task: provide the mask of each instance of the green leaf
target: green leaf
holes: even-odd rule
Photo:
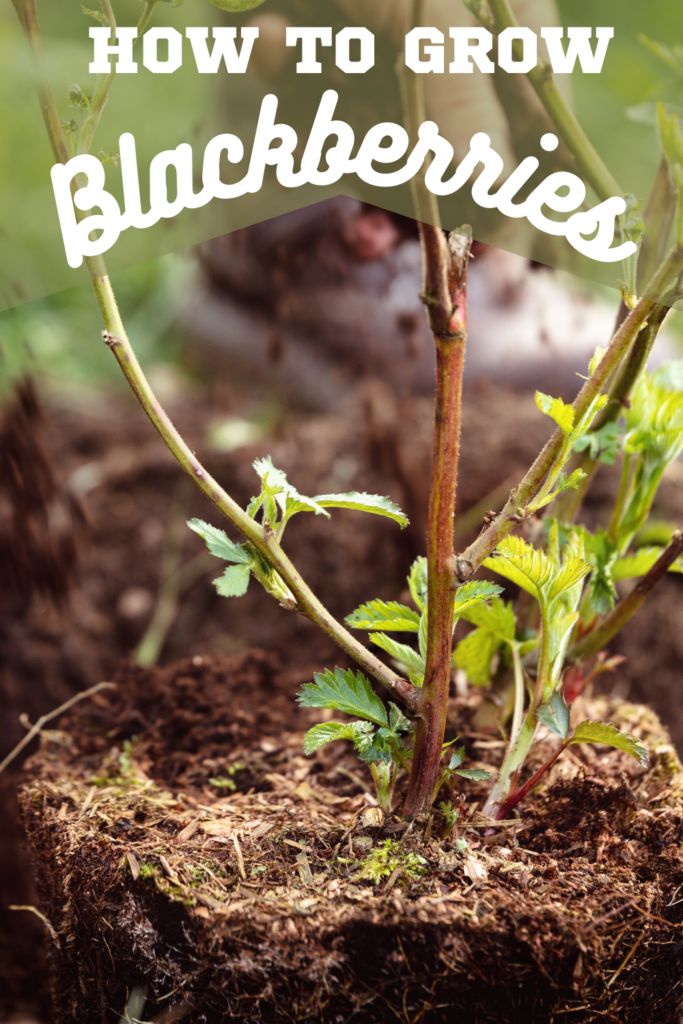
[[[251,573],[250,566],[241,564],[231,566],[225,570],[224,575],[213,582],[220,596],[228,598],[235,598],[242,597],[247,593],[249,586]]]
[[[454,611],[456,619],[464,617],[466,612],[474,606],[481,606],[483,602],[499,597],[502,592],[502,588],[496,584],[488,581],[473,581],[463,585],[457,590],[454,600]]]
[[[505,602],[498,597],[494,597],[489,603],[479,603],[468,608],[461,613],[461,617],[470,624],[483,628],[505,642],[514,642],[516,633],[516,622],[514,610],[511,604]]]
[[[616,563],[617,549],[615,544],[605,530],[599,530],[593,535],[588,530],[583,530],[583,534],[586,557],[591,564],[592,570],[588,593],[591,609],[599,614],[605,614],[613,608],[617,597],[615,586],[614,568]]]
[[[616,461],[617,456],[622,438],[622,431],[618,422],[611,421],[598,430],[586,434],[578,438],[574,444],[574,450],[579,453],[587,451],[592,459],[608,465],[613,465]]]
[[[536,394],[536,404],[540,411],[545,415],[551,418],[566,436],[570,435],[574,427],[575,419],[574,411],[572,406],[567,404],[561,399],[550,396],[539,391]]]
[[[463,778],[473,781],[488,781],[491,777],[490,772],[479,769],[464,769],[460,767],[464,763],[465,757],[465,749],[461,747],[456,749],[453,753],[449,764],[448,771]]]
[[[348,740],[354,743],[358,751],[362,752],[371,745],[374,731],[374,726],[370,722],[361,721],[348,723],[332,722],[319,724],[311,728],[305,735],[303,745],[304,753],[309,756],[327,744],[341,740]]]
[[[428,598],[428,565],[427,560],[424,556],[420,556],[412,565],[408,579],[409,588],[412,599],[417,607],[422,611],[426,610]]]
[[[449,770],[452,771],[459,769],[464,762],[465,758],[465,750],[462,746],[453,751],[449,765]]]
[[[648,751],[634,737],[620,732],[614,725],[595,722],[584,722],[577,728],[572,739],[572,744],[580,744],[584,743],[608,746],[625,752],[636,759],[643,767],[647,767],[649,760]]]
[[[409,525],[409,519],[395,503],[386,497],[364,493],[351,492],[346,494],[335,494],[316,496],[315,503],[324,509],[333,508],[355,510],[388,518],[396,522],[403,529]]]
[[[454,774],[465,779],[473,781],[489,781],[492,777],[491,773],[485,770],[479,769],[457,769]]]
[[[420,617],[417,612],[405,605],[395,602],[388,602],[380,600],[374,600],[362,605],[346,618],[347,624],[354,628],[359,629],[395,632],[417,632],[419,628]]]
[[[477,627],[457,645],[453,660],[454,666],[465,672],[471,684],[478,686],[487,686],[491,681],[494,660],[503,644],[511,644],[515,641],[516,621],[513,608],[495,595],[488,603],[480,602],[466,608],[462,614],[465,621]]]
[[[568,737],[570,721],[569,714],[569,710],[561,694],[556,692],[548,703],[544,704],[539,708],[538,715],[538,720],[552,732],[564,740]]]
[[[423,657],[416,651],[407,645],[400,643],[383,633],[371,633],[370,639],[375,645],[387,653],[406,669],[409,678],[413,685],[421,687],[424,680],[425,662]]]
[[[584,580],[591,571],[591,564],[581,557],[567,553],[561,567],[553,579],[548,589],[549,601],[570,591]]]
[[[428,615],[426,611],[421,615],[418,633],[418,646],[419,652],[424,662],[426,663],[428,644]]]
[[[569,490],[576,490],[585,479],[587,475],[583,469],[577,469],[568,476],[563,473],[560,474],[555,487],[551,492],[533,502],[529,507],[529,512],[538,512],[545,508],[553,502],[562,494]]]
[[[475,686],[487,686],[491,682],[493,661],[500,647],[500,639],[486,628],[477,628],[466,636],[456,647],[453,659],[454,664],[457,669],[464,671],[470,683]]]
[[[389,702],[389,729],[392,734],[399,735],[408,733],[412,730],[412,725],[410,721],[394,703]]]
[[[296,698],[303,707],[331,709],[364,719],[380,727],[388,727],[387,713],[383,703],[375,693],[369,680],[362,673],[347,669],[336,668],[314,675],[314,682],[304,685]]]
[[[210,553],[216,557],[225,561],[236,564],[248,565],[252,558],[243,545],[239,545],[231,541],[223,531],[199,519],[193,519],[188,522],[188,527],[203,539]]]
[[[511,536],[503,539],[499,544],[496,552],[484,562],[484,566],[518,586],[538,600],[556,572],[556,566],[545,553],[515,536]]]
[[[270,457],[266,456],[253,462],[253,468],[262,481],[262,495],[253,501],[250,507],[250,514],[255,515],[261,505],[264,506],[266,520],[273,525],[277,517],[277,507],[286,519],[304,511],[329,518],[329,513],[313,499],[304,496],[291,484],[283,471],[274,466]]]
[[[514,583],[539,601],[545,599],[551,601],[570,591],[580,583],[590,571],[591,565],[577,553],[582,550],[580,538],[573,534],[566,548],[563,563],[559,567],[548,555],[517,537],[507,537],[501,541],[495,554],[484,562],[485,566]]]

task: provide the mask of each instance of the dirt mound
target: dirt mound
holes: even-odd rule
[[[380,815],[366,800],[359,764],[340,747],[312,760],[301,756],[301,732],[312,720],[291,699],[292,682],[267,655],[251,654],[244,659],[191,659],[159,672],[123,671],[118,689],[78,708],[62,733],[51,736],[34,762],[21,798],[45,914],[56,933],[51,948],[55,1024],[80,1020],[116,1021],[132,998],[145,1019],[203,1024],[267,1021],[335,1022],[450,1021],[459,1012],[478,1022],[563,1021],[679,1021],[681,932],[683,774],[657,718],[642,708],[600,699],[590,710],[636,733],[652,752],[652,766],[645,772],[618,753],[588,749],[559,764],[544,792],[530,801],[521,820],[488,836],[475,810],[484,793],[470,785],[455,833],[443,834],[438,821],[428,837]],[[470,757],[491,764],[500,756],[495,737],[481,733],[471,740]],[[462,727],[476,711],[476,699],[453,703],[451,729]]]

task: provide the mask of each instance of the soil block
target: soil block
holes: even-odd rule
[[[586,711],[641,738],[652,754],[648,770],[605,748],[578,748],[559,762],[547,785],[524,805],[521,816],[492,832],[477,813],[485,797],[482,783],[462,783],[452,797],[449,819],[438,813],[427,828],[383,817],[365,792],[365,770],[341,744],[309,760],[301,754],[301,732],[317,719],[294,705],[292,694],[306,674],[283,668],[271,654],[252,653],[234,658],[192,658],[163,670],[122,669],[115,688],[80,706],[58,732],[48,734],[29,768],[20,799],[45,920],[51,931],[50,974],[54,1024],[115,1024],[121,1019],[198,1024],[269,1022],[421,1022],[496,1022],[628,1022],[670,1024],[681,1020],[683,773],[666,733],[651,711],[613,699],[593,698]],[[471,764],[496,766],[504,746],[496,734],[476,731],[472,724],[481,696],[452,702],[450,731],[463,730]],[[552,739],[538,751],[539,762],[551,750]]]

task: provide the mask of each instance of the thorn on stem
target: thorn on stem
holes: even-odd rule
[[[102,340],[112,352],[117,347],[122,345],[122,340],[117,336],[108,330],[102,331]]]
[[[474,565],[468,560],[460,558],[456,560],[456,570],[455,575],[459,583],[464,584],[470,580],[474,573]]]

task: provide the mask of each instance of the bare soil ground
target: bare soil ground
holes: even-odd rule
[[[290,699],[298,675],[273,656],[257,652],[228,659],[195,657],[163,670],[123,670],[114,689],[81,706],[34,758],[22,802],[43,908],[55,932],[50,949],[53,1022],[117,1021],[131,995],[144,1001],[144,1019],[202,1024],[272,1021],[322,1022],[451,1021],[461,1013],[476,1022],[678,1022],[683,1005],[680,983],[683,804],[683,773],[662,726],[649,711],[611,699],[599,699],[588,711],[636,733],[654,753],[646,772],[616,753],[585,749],[558,765],[545,791],[528,802],[521,820],[488,835],[475,811],[484,794],[474,786],[453,796],[461,815],[455,833],[438,817],[429,836],[379,814],[365,796],[364,769],[341,747],[311,760],[301,755],[301,731],[314,720]],[[496,765],[503,744],[473,727],[479,695],[452,704],[450,728],[468,736],[472,763]]]

